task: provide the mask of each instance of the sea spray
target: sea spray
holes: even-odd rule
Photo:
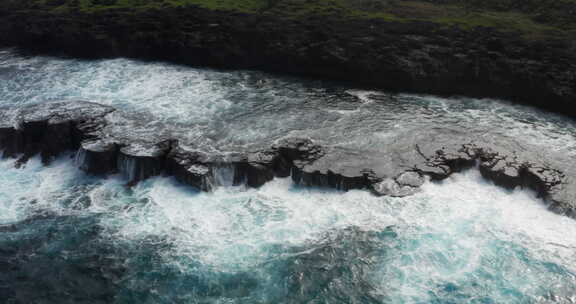
[[[366,250],[352,246],[374,246],[378,252],[367,256],[371,263],[352,266],[344,256],[350,253],[334,251],[330,266],[359,272],[355,274],[333,273],[334,278],[323,278],[328,282],[340,281],[339,275],[364,276],[362,282],[371,284],[370,294],[381,302],[414,303],[425,301],[451,302],[460,299],[517,303],[532,302],[553,296],[567,299],[572,296],[569,286],[575,286],[573,264],[576,257],[572,253],[576,242],[565,233],[576,228],[572,220],[550,213],[533,194],[521,191],[508,192],[483,181],[475,170],[440,184],[427,184],[422,193],[404,199],[376,198],[363,191],[346,192],[293,188],[289,180],[277,180],[257,190],[222,188],[213,193],[195,194],[167,179],[158,179],[137,191],[149,200],[145,208],[135,219],[131,216],[120,222],[124,225],[117,233],[123,238],[135,240],[151,235],[161,239],[170,239],[173,246],[163,262],[172,265],[184,273],[193,273],[205,267],[216,273],[252,274],[246,278],[260,282],[245,297],[254,301],[275,301],[290,294],[294,276],[318,275],[305,268],[296,268],[300,273],[286,273],[286,266],[296,262],[293,258],[305,253],[321,255],[308,256],[306,260],[326,261],[321,248],[333,245],[325,238],[341,240],[343,231],[351,229],[364,233],[376,233],[369,244],[350,239],[352,247],[338,250]],[[319,290],[317,295],[306,294],[294,301],[325,297]],[[309,291],[317,288],[298,286]],[[215,280],[212,273],[207,280]],[[352,292],[348,299],[355,300]]]
[[[100,273],[111,280],[108,289],[121,304],[139,299],[145,303],[169,303],[175,299],[221,303],[240,303],[264,301],[295,303],[315,300],[336,301],[338,297],[349,302],[405,303],[469,301],[519,303],[546,301],[561,303],[574,296],[575,277],[574,273],[576,241],[570,236],[576,234],[576,221],[548,212],[543,203],[530,192],[503,190],[484,181],[476,170],[456,175],[441,183],[426,183],[421,193],[405,198],[378,198],[359,190],[345,192],[297,187],[288,179],[277,179],[256,190],[239,187],[218,187],[213,193],[199,193],[168,178],[155,177],[128,189],[124,185],[126,179],[115,177],[105,180],[89,178],[62,158],[45,168],[36,157],[21,169],[13,168],[13,161],[2,161],[1,183],[3,227],[11,224],[12,230],[41,235],[41,231],[53,229],[58,242],[65,240],[68,225],[96,229],[96,235],[80,234],[76,240],[91,239],[89,247],[107,243],[111,251],[105,255],[116,265],[130,266],[116,274]],[[56,257],[63,255],[89,256],[85,248],[61,244],[66,251],[55,251]],[[0,235],[3,242],[18,235],[4,231]],[[67,273],[66,276],[81,278],[81,274]],[[74,258],[73,263],[84,263]]]
[[[386,148],[395,135],[403,132],[444,127],[449,133],[467,129],[476,136],[507,137],[519,138],[533,145],[573,155],[576,151],[576,129],[572,120],[553,114],[499,100],[464,98],[444,98],[426,95],[392,94],[384,92],[355,90],[340,84],[272,75],[253,71],[221,71],[194,68],[157,62],[144,62],[126,59],[83,60],[46,57],[28,57],[19,55],[10,50],[3,50],[0,54],[0,105],[19,105],[68,100],[85,100],[107,104],[140,115],[147,123],[151,116],[154,121],[184,127],[186,137],[208,151],[236,151],[260,147],[285,136],[304,136],[339,146],[376,151]]]
[[[86,176],[64,156],[44,168],[36,157],[17,170],[12,160],[0,160],[0,268],[0,297],[26,303],[42,302],[169,303],[336,303],[569,303],[575,301],[575,221],[549,212],[543,202],[527,191],[505,191],[481,179],[475,170],[454,176],[441,183],[426,183],[420,193],[406,198],[376,198],[366,191],[339,191],[295,186],[290,179],[277,179],[257,189],[234,187],[236,170],[229,167],[216,169],[213,193],[200,193],[169,178],[155,177],[128,188],[126,182],[143,176],[134,161],[120,162],[121,174],[103,179]],[[190,141],[210,152],[248,150],[290,135],[309,137],[332,146],[377,152],[385,150],[399,133],[411,136],[424,129],[438,128],[453,134],[467,130],[474,136],[497,138],[507,136],[571,156],[576,152],[576,130],[572,120],[502,101],[353,91],[341,84],[275,76],[253,71],[225,72],[158,63],[119,59],[87,61],[46,57],[23,57],[9,50],[0,52],[0,104],[9,106],[74,99],[81,99],[106,103],[160,123],[183,126]],[[86,154],[76,156],[81,164]]]

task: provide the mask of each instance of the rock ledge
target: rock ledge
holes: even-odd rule
[[[153,128],[141,125],[141,120],[108,106],[82,101],[43,104],[16,108],[0,108],[0,145],[4,157],[18,158],[17,165],[21,165],[38,153],[45,164],[65,151],[78,151],[76,159],[78,167],[90,174],[101,175],[122,173],[131,185],[156,175],[169,175],[184,183],[204,191],[210,191],[219,186],[245,185],[249,187],[259,187],[276,177],[291,177],[297,185],[335,188],[340,190],[367,189],[377,195],[401,197],[417,193],[426,176],[434,180],[441,180],[456,172],[477,166],[483,176],[498,185],[510,189],[518,187],[531,189],[547,202],[551,210],[576,218],[576,197],[571,177],[571,168],[562,163],[551,165],[547,159],[516,143],[503,141],[497,143],[456,137],[450,135],[448,139],[439,140],[440,133],[417,137],[408,136],[387,151],[378,152],[350,151],[339,147],[323,146],[307,138],[284,138],[259,151],[218,154],[210,154],[171,133],[162,125]]]

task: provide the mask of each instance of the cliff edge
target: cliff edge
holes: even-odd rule
[[[16,47],[26,51],[87,57],[113,57],[120,56],[170,61],[178,63],[226,68],[245,68],[341,79],[384,89],[442,94],[509,98],[575,116],[576,82],[576,0],[515,1],[443,0],[412,1],[400,0],[73,0],[5,0],[0,3],[0,45]]]

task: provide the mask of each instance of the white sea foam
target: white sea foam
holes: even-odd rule
[[[369,97],[376,95],[383,95],[383,93],[378,91],[360,90],[347,90],[346,93],[356,97],[362,103],[372,103],[373,101],[374,100]]]
[[[573,121],[527,107],[512,104],[504,101],[458,97],[446,98],[425,95],[391,94],[375,91],[350,89],[346,87],[326,89],[327,84],[288,79],[251,71],[226,72],[154,62],[143,62],[125,59],[111,59],[87,61],[46,57],[24,57],[5,49],[0,55],[0,105],[24,104],[66,100],[89,100],[111,105],[132,112],[146,113],[158,121],[185,127],[182,135],[204,146],[222,150],[232,150],[257,144],[266,144],[287,135],[312,137],[332,143],[370,149],[379,149],[387,145],[381,138],[402,131],[445,126],[491,137],[510,136],[531,144],[571,155],[576,154],[576,130]],[[345,96],[354,96],[361,102],[353,101]]]
[[[54,211],[62,209],[60,202],[69,198],[74,204],[75,196],[72,187],[81,173],[73,166],[67,160],[61,159],[48,167],[44,167],[38,158],[33,158],[22,168],[18,169],[14,168],[15,160],[0,160],[0,173],[0,224],[9,224],[23,220],[32,213],[38,210],[50,210]]]
[[[132,240],[152,235],[170,238],[177,247],[166,262],[176,264],[183,271],[193,271],[188,260],[201,261],[205,265],[227,272],[254,270],[271,259],[277,259],[269,251],[274,245],[299,246],[315,242],[326,233],[352,227],[367,231],[382,231],[392,226],[399,238],[383,244],[387,253],[373,272],[373,282],[393,303],[412,303],[433,299],[431,293],[440,298],[443,289],[458,288],[465,294],[484,293],[488,297],[502,301],[520,303],[526,299],[535,299],[545,295],[547,291],[564,292],[563,296],[570,296],[568,289],[576,283],[574,273],[576,240],[571,237],[576,231],[576,221],[548,212],[542,202],[531,193],[523,191],[508,192],[483,181],[475,171],[454,177],[440,184],[427,184],[419,195],[401,199],[377,198],[364,191],[343,192],[293,188],[287,179],[276,180],[259,189],[221,188],[215,192],[195,194],[169,179],[156,179],[137,189],[134,195],[147,203],[125,213],[117,223],[116,238]],[[519,296],[506,294],[506,289],[523,294]]]
[[[269,261],[283,258],[269,249],[275,246],[309,246],[328,234],[353,226],[365,231],[393,230],[398,237],[381,241],[386,253],[370,270],[371,282],[389,303],[468,302],[487,302],[483,295],[498,303],[523,303],[552,301],[561,302],[574,296],[576,255],[576,221],[551,213],[529,192],[503,190],[483,181],[475,170],[455,176],[442,183],[424,185],[422,193],[406,198],[377,198],[364,191],[343,192],[293,187],[289,179],[278,179],[258,189],[232,187],[230,167],[215,171],[218,187],[214,193],[198,193],[167,178],[152,178],[131,189],[124,187],[126,180],[121,177],[99,180],[88,178],[72,166],[68,159],[61,159],[45,168],[34,158],[23,169],[14,169],[12,160],[0,160],[0,224],[10,224],[24,219],[41,210],[64,214],[100,213],[105,234],[114,242],[140,242],[153,236],[174,246],[162,254],[163,262],[177,267],[184,273],[197,271],[196,262],[221,272],[254,271]],[[417,95],[388,95],[365,91],[347,91],[362,101],[360,105],[341,99],[337,93],[346,92],[345,87],[334,93],[320,88],[255,72],[221,72],[157,63],[146,63],[123,59],[86,61],[40,57],[25,58],[2,50],[0,57],[0,105],[24,104],[66,99],[86,99],[113,105],[131,111],[150,113],[161,122],[188,126],[187,132],[193,142],[218,149],[252,144],[261,141],[269,144],[276,138],[291,135],[308,136],[331,143],[375,150],[385,148],[388,140],[401,131],[445,125],[461,128],[475,128],[480,135],[509,136],[570,155],[576,152],[576,129],[570,120],[499,101],[462,98],[445,98]]]
[[[119,242],[140,242],[153,236],[174,245],[169,251],[161,253],[165,263],[177,267],[184,273],[197,271],[197,262],[205,268],[229,273],[257,271],[261,279],[268,276],[260,266],[282,256],[271,250],[274,246],[297,247],[315,243],[326,234],[352,227],[375,232],[391,229],[397,234],[396,238],[383,240],[381,244],[385,253],[369,271],[374,285],[390,303],[418,303],[438,299],[452,299],[453,295],[477,296],[482,294],[497,302],[522,303],[554,294],[557,298],[574,296],[569,286],[575,286],[576,244],[576,221],[550,212],[532,193],[525,191],[506,191],[483,181],[476,171],[455,175],[443,183],[425,183],[422,193],[406,198],[377,198],[364,191],[345,192],[294,187],[289,179],[277,179],[259,189],[247,189],[240,187],[222,187],[211,193],[198,193],[167,178],[155,178],[142,183],[130,190],[123,186],[124,179],[116,178],[100,181],[86,177],[71,165],[68,159],[61,159],[45,169],[38,159],[33,159],[22,169],[13,168],[13,161],[1,161],[0,188],[0,221],[4,224],[20,221],[39,210],[49,210],[58,214],[102,213],[101,222],[109,239]],[[81,208],[77,207],[83,201],[89,201]]]

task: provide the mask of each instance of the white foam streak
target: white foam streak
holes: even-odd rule
[[[576,232],[576,224],[570,219],[548,212],[542,203],[530,194],[520,191],[511,194],[490,185],[479,186],[480,180],[476,175],[468,175],[453,178],[442,185],[428,184],[422,193],[408,199],[388,199],[376,198],[362,191],[352,191],[345,193],[329,191],[291,189],[289,180],[277,180],[258,190],[245,190],[222,188],[213,193],[191,194],[188,189],[173,185],[171,180],[157,179],[145,196],[151,200],[146,221],[150,221],[150,227],[144,228],[141,222],[124,227],[122,234],[128,236],[136,230],[139,236],[143,229],[149,232],[169,235],[181,239],[182,251],[188,251],[187,246],[192,246],[190,252],[197,252],[197,247],[205,250],[199,258],[205,259],[207,263],[224,264],[243,263],[251,255],[263,254],[260,247],[269,244],[301,244],[331,230],[354,226],[367,230],[379,231],[389,226],[397,226],[404,234],[419,233],[422,228],[436,231],[456,240],[462,246],[475,248],[477,240],[492,239],[514,242],[532,249],[535,255],[550,258],[549,254],[559,257],[559,263],[575,259],[571,253],[576,241],[568,236]],[[229,251],[238,246],[243,248],[242,253]]]
[[[293,188],[287,179],[276,180],[259,189],[220,188],[213,193],[192,194],[188,188],[177,185],[170,179],[159,178],[151,181],[148,186],[137,186],[134,196],[145,203],[121,214],[121,220],[114,220],[116,238],[135,240],[151,235],[172,239],[177,251],[167,256],[166,263],[172,263],[184,271],[193,271],[185,260],[201,261],[203,265],[227,272],[250,271],[276,257],[270,255],[271,246],[300,246],[318,241],[326,234],[352,226],[369,231],[382,231],[391,226],[398,234],[398,239],[385,243],[388,254],[375,271],[373,283],[388,294],[396,295],[389,300],[394,303],[411,303],[410,299],[430,299],[426,292],[447,284],[454,284],[470,292],[476,281],[482,283],[486,293],[497,293],[496,289],[502,284],[532,297],[539,293],[536,287],[563,290],[574,283],[573,273],[576,260],[574,255],[576,224],[573,220],[548,212],[542,202],[529,193],[522,191],[508,192],[482,181],[476,171],[456,176],[441,184],[426,184],[422,193],[403,199],[376,198],[363,191],[343,192]],[[549,272],[538,273],[547,263],[559,265],[569,272],[554,278]],[[498,279],[486,280],[481,273],[488,273]],[[503,275],[512,276],[502,283]],[[512,298],[494,296],[507,301]]]
[[[0,104],[11,105],[67,100],[86,100],[105,103],[130,112],[152,114],[158,121],[186,127],[181,133],[192,142],[224,151],[259,144],[265,144],[287,135],[306,136],[334,143],[369,149],[387,145],[378,134],[433,127],[438,125],[470,130],[473,134],[488,134],[493,137],[510,136],[532,144],[574,155],[576,151],[576,130],[573,121],[533,109],[496,100],[463,98],[443,98],[434,96],[402,94],[391,95],[383,92],[351,89],[343,87],[326,89],[321,83],[302,82],[296,79],[286,79],[252,71],[223,72],[154,62],[143,62],[125,59],[114,59],[87,61],[44,57],[23,57],[3,50],[0,54]]]
[[[572,219],[548,211],[546,205],[536,197],[533,192],[517,190],[512,192],[490,185],[483,181],[477,171],[471,171],[462,176],[456,176],[443,183],[440,188],[430,184],[425,187],[424,191],[436,201],[443,201],[453,204],[466,204],[460,208],[454,205],[442,206],[443,210],[449,211],[449,216],[444,212],[433,211],[425,217],[419,217],[421,225],[433,219],[440,225],[450,225],[454,220],[467,221],[475,224],[470,228],[490,233],[496,238],[503,240],[514,241],[527,245],[540,244],[542,250],[554,252],[566,257],[576,258],[573,253],[576,248],[576,239],[569,236],[576,235],[576,222]],[[446,187],[451,188],[458,188],[458,192],[447,191]],[[484,183],[484,187],[477,186]],[[454,196],[457,192],[461,196]]]
[[[231,164],[223,164],[219,166],[214,166],[211,168],[213,180],[209,181],[211,184],[210,188],[213,189],[219,187],[230,187],[234,186],[235,177],[236,171],[235,165]]]
[[[21,169],[14,168],[15,160],[4,160],[0,161],[0,170],[3,172],[0,175],[0,224],[10,224],[24,219],[36,210],[47,210],[58,211],[63,207],[56,202],[69,198],[71,195],[69,187],[73,184],[80,173],[78,170],[68,164],[66,160],[60,160],[45,168],[38,158],[33,158]]]
[[[524,191],[505,191],[482,180],[476,170],[454,176],[440,184],[426,183],[421,193],[407,198],[377,198],[364,191],[345,192],[295,188],[288,179],[278,179],[258,189],[233,188],[234,168],[224,167],[213,171],[216,192],[198,193],[167,178],[153,178],[130,189],[124,187],[126,180],[120,177],[97,182],[88,178],[62,159],[43,169],[38,159],[33,159],[22,169],[13,169],[13,161],[0,160],[0,225],[17,222],[44,208],[62,214],[99,213],[108,237],[119,242],[138,242],[153,236],[174,244],[174,249],[163,257],[184,271],[193,271],[193,260],[223,272],[248,271],[276,257],[269,249],[274,246],[297,246],[313,244],[327,234],[352,226],[364,230],[381,232],[391,226],[398,236],[381,244],[387,253],[373,270],[374,285],[394,303],[414,303],[431,302],[446,289],[453,293],[502,293],[495,297],[502,303],[525,303],[540,296],[543,289],[561,291],[565,297],[572,296],[576,261],[576,221],[552,213],[531,193]],[[85,61],[39,57],[28,58],[14,55],[9,51],[0,51],[0,105],[15,105],[69,99],[84,99],[109,104],[130,112],[153,114],[159,121],[150,122],[181,126],[190,142],[210,150],[257,144],[268,145],[278,138],[288,135],[305,136],[334,144],[375,151],[386,148],[398,133],[437,126],[466,130],[473,135],[512,136],[521,141],[574,155],[576,151],[576,128],[571,120],[499,101],[463,98],[443,98],[419,95],[389,95],[379,92],[339,89],[335,92],[254,72],[222,72],[157,63],[147,63],[123,59]],[[139,176],[134,162],[120,162],[121,169],[131,180]],[[79,153],[76,160],[80,163],[85,155]],[[83,204],[83,208],[69,208],[76,204]]]
[[[519,303],[540,296],[545,289],[557,292],[575,284],[574,276],[576,259],[574,252],[576,241],[572,236],[576,231],[576,221],[547,211],[543,203],[531,193],[524,191],[509,192],[488,184],[481,179],[477,171],[472,171],[462,175],[454,176],[440,185],[426,184],[423,192],[410,199],[410,203],[399,211],[398,216],[403,222],[398,231],[404,240],[397,246],[391,246],[390,256],[382,264],[381,273],[377,278],[392,295],[403,295],[389,300],[394,303],[411,303],[434,300],[432,294],[441,298],[445,288],[459,290],[464,293],[485,294],[498,302]],[[565,269],[562,275],[550,269],[548,265],[562,265]],[[520,294],[506,294],[506,288]]]
[[[347,90],[346,93],[356,97],[362,103],[371,103],[374,101],[369,97],[376,95],[383,95],[383,93],[381,92],[376,91],[358,90]]]
[[[241,187],[221,187],[212,193],[196,193],[168,178],[153,178],[129,190],[123,186],[125,179],[114,178],[96,183],[85,177],[64,159],[44,169],[38,159],[32,159],[24,169],[12,169],[13,161],[0,161],[0,224],[7,224],[22,220],[39,210],[50,210],[59,214],[102,213],[101,222],[110,239],[120,242],[138,242],[154,237],[174,244],[170,252],[161,253],[165,261],[184,272],[195,271],[197,261],[206,267],[225,272],[253,271],[272,259],[282,258],[271,251],[274,246],[302,246],[316,243],[327,234],[351,227],[377,232],[392,228],[398,236],[382,242],[386,253],[372,269],[373,284],[386,295],[391,303],[411,303],[432,300],[434,294],[440,296],[446,288],[458,288],[465,292],[485,293],[505,303],[537,298],[547,289],[566,297],[572,296],[569,288],[575,284],[576,246],[576,221],[552,213],[531,193],[524,191],[509,192],[484,182],[476,171],[454,176],[441,184],[427,183],[419,194],[406,198],[377,198],[364,191],[339,192],[327,190],[294,188],[289,179],[277,179],[259,189],[245,189]],[[524,295],[516,296],[500,293],[499,285]],[[83,199],[90,202],[83,208],[70,208]]]

